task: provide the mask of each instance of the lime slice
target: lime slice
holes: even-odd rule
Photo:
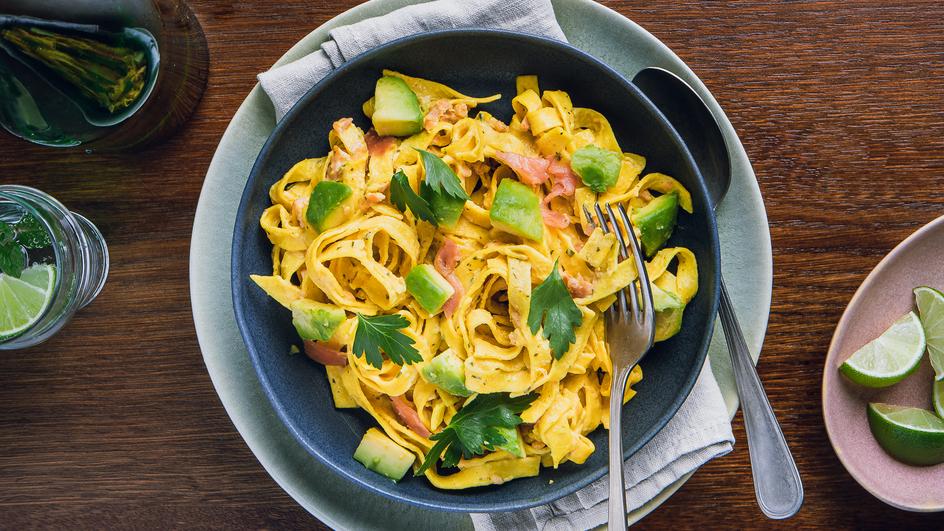
[[[926,287],[919,287],[914,290],[916,302],[920,315],[920,319],[924,328],[927,342],[927,348],[931,364],[935,371],[935,380],[940,381],[944,380],[944,294],[934,288]]]
[[[933,384],[933,396],[932,401],[935,411],[940,418],[944,419],[944,381],[938,381]]]
[[[6,340],[21,334],[41,318],[51,302],[55,285],[55,268],[51,265],[35,265],[24,270],[18,279],[0,272],[0,341]]]
[[[899,382],[915,370],[919,365],[925,350],[926,344],[924,330],[918,317],[914,312],[909,312],[895,323],[878,337],[859,349],[839,367],[840,371],[855,383],[872,388],[886,387]]]
[[[879,444],[893,457],[905,463],[915,465],[932,465],[944,462],[944,421],[927,410],[879,403],[870,403],[868,407],[868,417],[871,430]]]

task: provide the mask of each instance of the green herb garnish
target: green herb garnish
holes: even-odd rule
[[[27,265],[26,249],[37,249],[51,245],[51,240],[49,234],[38,220],[30,214],[26,214],[15,224],[10,224],[0,221],[0,272],[18,279]]]
[[[536,395],[532,394],[512,398],[506,393],[481,394],[463,406],[443,430],[431,436],[430,440],[437,441],[427,454],[424,461],[415,474],[421,475],[432,466],[442,456],[443,466],[447,468],[455,466],[461,457],[468,459],[478,455],[482,455],[487,451],[494,451],[498,446],[509,442],[501,432],[500,428],[514,428],[523,422],[519,415],[536,399]]]
[[[390,201],[401,211],[406,212],[407,208],[418,218],[431,223],[437,226],[437,220],[428,202],[413,191],[405,174],[402,170],[398,170],[394,175],[390,184]]]
[[[399,365],[410,364],[422,361],[422,357],[414,346],[414,340],[399,331],[409,325],[408,320],[399,314],[368,316],[357,314],[357,325],[353,347],[355,355],[364,357],[370,365],[378,369],[382,367],[383,361],[382,352],[394,363]]]
[[[466,200],[470,199],[457,175],[453,171],[442,159],[431,153],[420,149],[416,149],[422,159],[425,172],[425,184],[433,192],[458,199]]]
[[[49,234],[38,219],[31,215],[27,214],[15,225],[17,242],[27,249],[40,249],[51,245],[51,239]]]
[[[570,346],[576,340],[575,329],[582,323],[582,315],[566,286],[558,270],[558,263],[555,261],[552,273],[539,285],[533,290],[529,309],[528,324],[532,333],[536,334],[543,324],[543,336],[549,340],[551,349],[555,359],[561,359]]]

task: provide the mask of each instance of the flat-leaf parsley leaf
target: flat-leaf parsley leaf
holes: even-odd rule
[[[425,172],[425,184],[434,192],[458,199],[468,200],[470,199],[457,175],[453,171],[442,159],[433,154],[421,149],[416,149],[422,159]]]
[[[422,357],[414,346],[414,340],[402,333],[400,329],[406,328],[410,323],[400,314],[369,316],[357,314],[357,325],[353,347],[356,356],[364,356],[368,363],[379,370],[383,364],[382,352],[394,363],[399,365],[410,364],[422,361]]]
[[[495,450],[498,446],[509,442],[501,432],[501,428],[514,428],[522,422],[519,415],[536,399],[536,395],[532,394],[512,398],[506,393],[481,394],[464,405],[452,418],[448,425],[441,431],[432,435],[429,439],[437,441],[427,454],[421,466],[414,475],[421,475],[443,457],[443,466],[447,468],[456,466],[460,458],[468,459]]]
[[[558,263],[555,261],[552,273],[539,285],[533,290],[529,309],[528,324],[532,333],[536,334],[543,324],[543,336],[549,340],[551,349],[555,359],[561,359],[568,349],[570,344],[576,341],[575,330],[582,322],[582,314],[574,301],[563,280],[558,270]]]
[[[401,211],[406,213],[407,207],[418,218],[436,225],[437,221],[436,217],[427,201],[413,191],[405,174],[402,170],[398,170],[392,178],[390,185],[390,201]]]

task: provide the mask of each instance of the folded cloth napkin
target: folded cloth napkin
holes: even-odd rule
[[[566,40],[556,20],[550,0],[439,0],[408,6],[385,15],[334,29],[320,49],[294,62],[259,74],[260,84],[273,102],[278,120],[315,84],[343,63],[376,46],[401,37],[426,31],[465,27],[500,28]],[[669,485],[713,458],[731,452],[733,437],[725,403],[707,362],[692,392],[673,419],[643,448],[626,463],[627,507],[630,511],[642,506]],[[586,529],[605,524],[607,517],[607,478],[604,477],[578,492],[547,505],[517,512],[471,515],[477,530],[539,529]]]
[[[402,37],[429,31],[471,27],[512,30],[516,32],[534,34],[564,41],[565,37],[555,17],[550,0],[439,0],[433,2],[411,5],[382,16],[363,20],[357,23],[332,29],[330,38],[319,50],[291,63],[270,70],[258,75],[259,82],[274,104],[277,120],[281,120],[291,107],[315,84],[343,63],[374,47]]]
[[[624,464],[627,510],[634,510],[642,506],[680,478],[695,470],[710,460],[730,452],[734,439],[726,406],[707,360],[692,391],[677,413],[660,432]],[[608,477],[604,476],[583,489],[550,504],[515,512],[471,515],[476,531],[520,529],[533,529],[545,531],[584,530],[607,524]],[[596,451],[607,452],[607,447],[599,447]]]

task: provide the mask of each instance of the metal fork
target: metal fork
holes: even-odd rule
[[[630,251],[638,272],[637,279],[617,293],[617,304],[612,305],[605,313],[606,336],[610,349],[612,383],[610,394],[609,457],[609,473],[608,530],[627,529],[621,422],[621,413],[626,383],[632,369],[650,349],[654,339],[655,321],[650,284],[641,249],[625,209],[620,203],[616,208],[619,214],[619,222],[611,204],[605,204],[606,216],[598,203],[594,207],[598,222],[585,205],[583,209],[589,223],[600,227],[604,233],[614,232],[619,243],[619,254],[622,259],[629,259]]]

